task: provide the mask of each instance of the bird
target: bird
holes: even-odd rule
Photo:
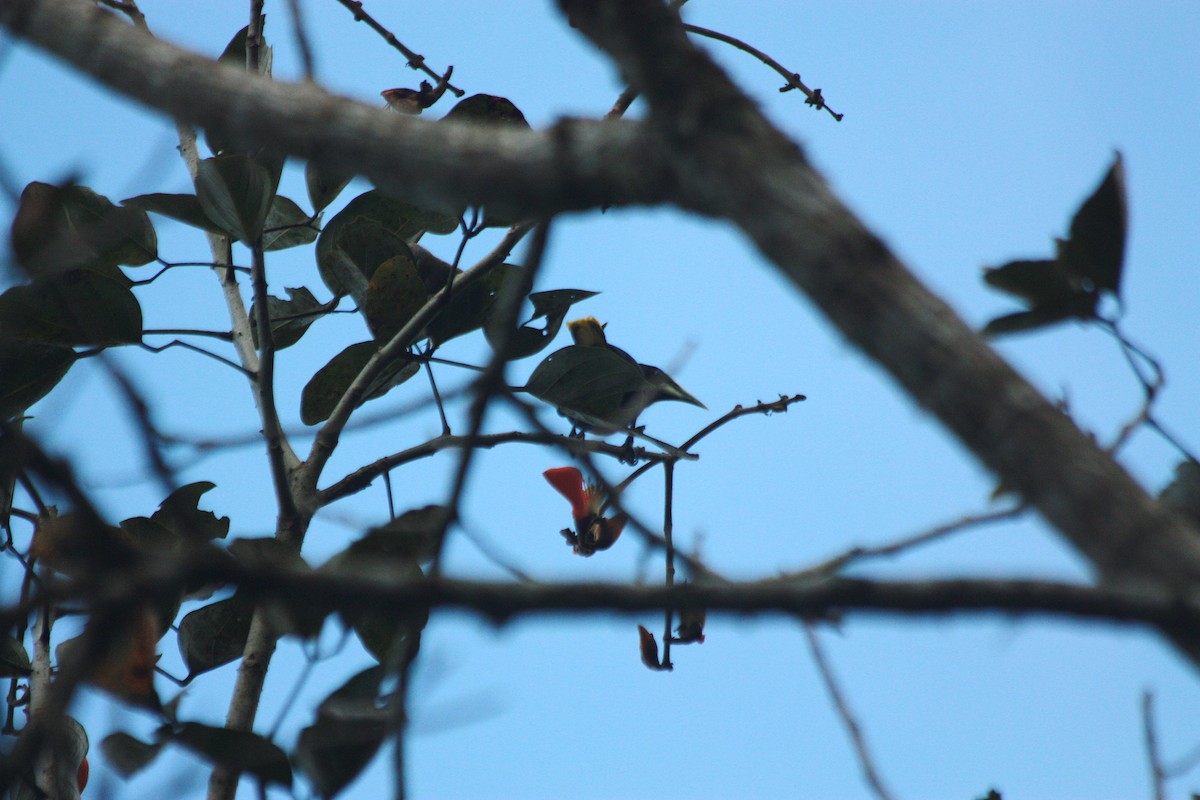
[[[536,368],[527,383],[526,389],[557,407],[573,424],[572,436],[594,431],[602,435],[631,429],[642,412],[650,405],[663,400],[674,400],[706,408],[702,402],[682,387],[660,368],[637,362],[630,354],[608,342],[603,325],[594,317],[590,316],[567,323],[574,344],[553,353]]]

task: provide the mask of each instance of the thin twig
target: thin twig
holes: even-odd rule
[[[381,36],[388,44],[402,53],[407,60],[407,66],[420,71],[436,81],[441,81],[443,76],[432,70],[425,62],[424,57],[411,50],[398,40],[397,37],[364,10],[362,0],[337,0],[340,4],[352,12],[356,21],[364,22]],[[458,97],[462,97],[466,92],[448,83],[445,87]]]
[[[313,52],[309,40],[299,0],[287,0],[292,22],[293,33],[301,59],[302,71],[306,81],[315,81],[315,70]]]
[[[1166,774],[1162,764],[1161,756],[1158,747],[1154,711],[1154,698],[1152,693],[1148,690],[1143,692],[1141,705],[1143,729],[1143,734],[1151,776],[1152,796],[1153,800],[1165,800],[1166,796],[1165,782]]]
[[[688,32],[726,43],[753,56],[780,74],[788,82],[778,91],[783,92],[798,89],[806,95],[806,104],[812,106],[817,110],[825,109],[837,121],[841,121],[845,115],[834,112],[827,104],[820,89],[811,89],[802,82],[799,73],[788,70],[768,55],[745,42],[729,35],[691,24],[685,24],[684,27]]]
[[[674,585],[675,571],[675,552],[673,540],[673,491],[674,461],[664,462],[664,509],[663,536],[665,543],[665,585],[670,588]],[[665,628],[663,636],[663,655],[661,664],[664,670],[672,670],[673,666],[670,657],[674,609],[669,608],[665,610]]]
[[[875,767],[860,726],[850,708],[839,686],[820,644],[818,637],[811,624],[806,622],[803,627],[814,661],[836,711],[849,735],[865,779],[868,785],[879,800],[893,800],[892,795],[884,786]]]

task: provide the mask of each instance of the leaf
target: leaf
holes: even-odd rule
[[[510,361],[531,356],[544,349],[556,336],[567,313],[573,304],[599,293],[589,291],[568,289],[547,291],[529,294],[529,299],[534,308],[534,314],[527,322],[509,333],[509,342],[503,357]],[[502,337],[503,332],[495,315],[490,314],[483,330],[489,342],[495,349]],[[546,321],[541,329],[528,323],[544,317]]]
[[[360,539],[351,545],[348,552],[354,557],[376,557],[397,558],[424,561],[433,558],[439,545],[439,539],[445,528],[449,509],[439,505],[429,505],[422,508],[407,511],[384,525],[372,528]]]
[[[1123,159],[1118,151],[1111,167],[1098,187],[1081,205],[1071,222],[1068,243],[1065,249],[1066,265],[1072,272],[1090,281],[1097,290],[1105,290],[1119,295],[1127,232],[1128,216]]]
[[[179,487],[161,503],[151,519],[183,538],[199,542],[226,538],[231,520],[227,517],[218,517],[211,511],[199,510],[198,505],[201,497],[216,486],[208,481],[198,481]]]
[[[450,302],[427,324],[426,331],[433,343],[438,346],[454,338],[482,328],[490,315],[501,287],[508,280],[516,280],[522,267],[506,263],[494,268],[484,277],[452,295]]]
[[[1173,479],[1161,492],[1158,499],[1166,507],[1189,520],[1192,525],[1200,529],[1200,464],[1189,459],[1181,462],[1176,466]]]
[[[639,649],[642,662],[644,665],[653,670],[658,671],[662,669],[658,654],[657,644],[653,635],[644,626],[638,625],[639,641]]]
[[[158,659],[156,648],[160,621],[154,608],[149,604],[134,609],[125,617],[115,622],[115,628],[102,634],[107,646],[98,659],[87,660],[91,670],[85,680],[127,702],[157,711],[162,707],[154,687],[154,672]],[[56,649],[56,659],[60,669],[66,664],[77,661],[85,655],[81,649],[88,638],[94,635],[93,627],[99,623],[93,618],[81,636],[60,643]],[[112,619],[104,621],[109,625],[113,625]]]
[[[1079,288],[1056,260],[1018,260],[993,268],[984,268],[984,281],[991,286],[1026,301],[1031,305],[1057,302],[1079,292]]]
[[[448,121],[491,124],[509,124],[526,128],[530,127],[521,111],[508,98],[484,94],[475,94],[458,102],[442,119]]]
[[[209,760],[232,771],[250,773],[265,783],[274,783],[290,787],[293,779],[291,764],[283,750],[267,739],[251,732],[211,726],[193,722],[183,722],[169,732],[166,738],[187,748]]]
[[[276,196],[272,204],[265,221],[263,239],[263,247],[265,251],[276,251],[309,244],[317,239],[319,232],[310,221],[309,217],[294,201],[282,196]]]
[[[0,418],[11,419],[18,416],[52,390],[64,377],[76,359],[75,351],[68,347],[21,340],[0,333]]]
[[[307,425],[315,425],[327,419],[343,395],[378,349],[374,341],[354,344],[346,348],[316,373],[303,389],[301,400],[301,420]],[[359,405],[382,396],[419,372],[419,363],[398,359],[383,369],[378,377],[367,388]]]
[[[479,125],[510,126],[528,129],[530,126],[522,113],[508,98],[484,94],[475,94],[460,101],[439,121],[449,121]],[[525,218],[521,208],[493,205],[485,208],[484,223],[487,227],[506,227],[514,224]],[[455,215],[461,215],[463,209],[458,209]]]
[[[424,305],[428,298],[425,286],[420,277],[414,260],[410,254],[399,254],[386,260],[377,267],[370,280],[363,305],[363,311],[369,328],[376,341],[382,345],[391,340]]]
[[[249,25],[240,29],[229,42],[218,59],[220,63],[244,70],[248,68],[246,47],[249,34]],[[267,14],[262,14],[261,19],[261,34],[258,61],[258,73],[267,76],[271,75],[273,62],[273,50],[267,43],[265,32]],[[221,132],[206,129],[205,137],[209,147],[214,153],[222,153],[228,151],[232,145]]]
[[[125,778],[130,777],[143,769],[150,764],[162,749],[163,742],[159,741],[153,744],[144,742],[124,732],[116,732],[104,738],[101,742],[101,750],[110,766]]]
[[[376,190],[371,190],[353,199],[327,223],[317,241],[317,259],[322,278],[330,290],[337,295],[351,295],[361,306],[366,290],[367,283],[379,264],[406,251],[397,241],[406,246],[415,243],[425,232],[452,233],[457,227],[457,217],[419,208]]]
[[[226,154],[200,161],[195,184],[197,198],[205,214],[231,237],[251,246],[262,233],[274,195],[277,178],[273,179],[269,169],[248,156],[239,154]]]
[[[22,642],[9,635],[2,635],[0,639],[0,678],[19,678],[30,674],[32,667],[28,654]]]
[[[46,276],[27,286],[16,286],[0,295],[0,332],[14,337],[51,344],[104,346],[140,342],[143,328],[141,307],[129,288],[129,281],[116,266],[78,269]]]
[[[225,231],[205,214],[195,194],[151,193],[128,198],[122,201],[123,206],[161,215],[214,234],[224,235]]]
[[[306,287],[285,288],[290,298],[286,300],[268,295],[268,307],[273,339],[276,351],[295,345],[314,321],[332,311],[339,304],[336,297],[328,303],[321,304]],[[257,316],[253,303],[250,314],[251,329],[256,349],[260,346],[257,333]]]
[[[294,572],[306,572],[311,569],[295,547],[272,537],[256,537],[252,538],[239,538],[230,543],[228,551],[240,565],[249,570],[282,570]],[[327,608],[310,602],[307,598],[274,597],[264,599],[262,607],[274,631],[280,636],[289,635],[311,638],[319,634],[329,613]]]
[[[308,777],[319,797],[328,798],[335,796],[357,777],[374,757],[388,732],[389,726],[386,720],[343,719],[325,715],[301,731],[294,754],[297,767]]]
[[[89,266],[110,267],[120,264],[139,266],[153,261],[157,254],[157,240],[153,226],[144,211],[116,206],[107,198],[86,187],[71,185],[60,187],[34,181],[23,189],[18,210],[12,225],[12,246],[18,262],[32,276]]]
[[[204,606],[185,615],[179,624],[178,645],[188,670],[188,679],[237,660],[244,652],[254,610],[254,604],[240,595]]]
[[[1045,327],[1071,318],[1089,318],[1094,310],[1097,299],[1095,295],[1076,295],[1057,304],[1049,304],[1038,306],[1030,310],[1001,316],[989,321],[981,333],[985,336],[991,337]]]
[[[370,576],[376,579],[407,583],[424,580],[425,576],[415,558],[408,554],[411,543],[403,532],[374,530],[333,557],[320,568],[321,572],[339,575]],[[416,655],[420,634],[428,620],[428,607],[410,609],[392,608],[378,612],[342,609],[342,616],[358,635],[365,648],[391,672],[404,666],[400,661],[406,656],[409,660]],[[420,511],[423,515],[443,513],[428,507]],[[413,517],[413,523],[420,521],[420,517]]]
[[[307,162],[305,169],[305,179],[308,196],[315,213],[320,212],[330,204],[350,182],[353,177],[330,170],[314,162]]]

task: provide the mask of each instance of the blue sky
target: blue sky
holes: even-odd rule
[[[843,3],[824,10],[769,0],[692,0],[686,19],[745,39],[819,86],[844,122],[813,112],[768,69],[727,47],[704,43],[780,126],[801,143],[839,195],[974,326],[1015,307],[980,281],[982,266],[1045,255],[1120,149],[1126,161],[1132,221],[1124,284],[1125,329],[1169,371],[1158,413],[1194,450],[1200,449],[1200,372],[1195,366],[1200,165],[1200,6],[1194,3]],[[663,209],[618,209],[564,218],[554,230],[541,287],[602,290],[577,309],[607,321],[610,339],[644,361],[665,366],[712,410],[659,405],[644,417],[653,435],[679,442],[733,405],[800,391],[810,398],[786,415],[740,420],[704,441],[700,460],[677,469],[675,534],[726,575],[750,578],[802,567],[856,545],[884,543],[988,507],[994,480],[818,316],[728,225]],[[635,625],[660,619],[531,617],[497,630],[468,615],[442,614],[429,625],[415,679],[409,779],[414,797],[765,797],[842,798],[868,795],[797,625],[786,620],[713,617],[705,645],[679,649],[674,674],[651,673],[637,661]],[[1153,634],[1045,621],[850,619],[821,637],[888,785],[899,798],[977,798],[993,786],[1011,798],[1133,798],[1150,792],[1139,717],[1140,692],[1151,688],[1158,698],[1161,746],[1169,760],[1197,747],[1198,676]],[[18,184],[73,175],[111,198],[189,188],[168,124],[5,37],[0,53],[0,157]],[[621,87],[616,72],[544,3],[443,3],[368,3],[366,7],[465,90],[508,96],[535,126],[606,112]],[[566,506],[539,475],[565,458],[545,449],[518,447],[480,453],[465,507],[466,526],[540,579],[660,580],[662,566],[630,540],[590,560],[572,557],[556,532],[569,522]],[[79,471],[116,519],[152,511],[159,501],[112,383],[98,367],[83,367],[36,409],[32,430],[77,460]],[[1110,338],[1072,323],[996,345],[1049,396],[1066,398],[1081,425],[1107,441],[1136,410],[1140,393]],[[954,575],[1086,577],[1086,567],[1035,517],[982,529],[856,572],[879,577]],[[256,431],[248,392],[227,369],[187,353],[119,355],[157,406],[159,426],[182,435]],[[377,104],[380,89],[417,83],[402,58],[334,2],[303,2],[316,49],[318,78],[333,90]],[[184,478],[218,483],[205,504],[233,520],[233,535],[266,536],[274,523],[262,452],[246,447],[189,465]],[[145,0],[142,11],[159,35],[214,56],[246,19],[245,3]],[[149,327],[222,327],[224,316],[212,276],[195,269],[159,282],[141,295]],[[279,392],[288,426],[298,429],[298,392],[316,369],[367,332],[356,315],[327,318],[280,358]],[[323,512],[311,530],[303,554],[317,564],[387,514],[379,485]],[[345,437],[328,477],[438,433],[434,416],[412,416]],[[312,704],[369,660],[351,646],[323,660],[279,730],[285,742],[307,723]],[[401,509],[444,499],[454,461],[439,457],[393,474]],[[1152,434],[1138,434],[1121,460],[1152,491],[1166,484],[1179,455]],[[184,717],[220,722],[234,673],[231,666],[196,681],[181,706]],[[269,260],[272,288],[305,285],[326,299],[308,247]],[[146,731],[151,722],[89,694],[78,709],[95,743],[111,725]],[[299,647],[283,643],[260,720],[272,724],[303,660]],[[299,75],[285,4],[268,4],[277,78]],[[206,258],[202,236],[164,221],[158,228],[164,254],[175,260]],[[499,578],[503,574],[461,535],[450,546],[450,567],[459,574]],[[662,512],[658,473],[638,481],[626,500],[650,521]],[[160,795],[184,757],[117,788],[131,795]],[[389,790],[382,758],[347,796],[371,798]],[[424,391],[416,380],[363,411],[395,409]],[[480,360],[487,352],[478,337],[452,342],[445,355]],[[288,171],[282,193],[304,202],[299,170]],[[1200,789],[1200,771],[1171,784],[1172,797]],[[429,237],[424,244],[448,258],[456,241]],[[519,384],[538,359],[515,364],[509,378]],[[169,635],[162,665],[182,672]],[[114,780],[99,762],[94,780]]]

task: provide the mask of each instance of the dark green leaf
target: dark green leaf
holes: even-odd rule
[[[338,304],[337,297],[325,304],[318,302],[311,292],[304,287],[286,289],[290,299],[285,300],[268,295],[268,306],[274,343],[276,350],[287,348],[298,342],[310,325],[320,317],[331,312]],[[257,316],[253,304],[250,315],[252,333],[256,349],[259,345],[257,334]]]
[[[309,221],[309,217],[294,201],[282,196],[276,196],[267,215],[263,237],[263,248],[267,251],[272,251],[310,244],[317,239],[319,232]]]
[[[482,328],[490,315],[501,287],[506,281],[518,279],[521,267],[511,264],[502,264],[489,272],[484,278],[473,283],[453,295],[449,303],[431,320],[426,330],[432,342],[439,345],[456,337]]]
[[[492,124],[510,124],[526,128],[530,127],[521,111],[508,98],[484,94],[476,94],[459,101],[442,119],[451,121]]]
[[[1113,163],[1102,182],[1081,206],[1073,218],[1065,251],[1066,266],[1071,272],[1089,280],[1097,290],[1106,290],[1118,295],[1124,256],[1128,216],[1123,163],[1121,155],[1117,153]]]
[[[0,678],[19,678],[30,674],[32,667],[28,654],[22,642],[9,635],[0,635]]]
[[[217,668],[240,658],[244,652],[254,610],[254,604],[238,595],[231,598],[213,603],[195,610],[184,616],[179,625],[178,644],[188,670],[189,678]]]
[[[240,69],[248,69],[247,44],[249,33],[249,26],[245,26],[234,35],[219,58],[220,63]],[[269,76],[272,72],[273,50],[267,43],[265,32],[266,14],[261,17],[262,26],[258,59],[258,74]],[[207,130],[205,136],[209,147],[213,153],[224,153],[231,148],[230,142],[219,131]]]
[[[157,240],[152,224],[144,211],[116,206],[105,197],[86,187],[70,185],[62,188],[34,181],[24,189],[12,228],[12,247],[18,261],[30,275],[36,277],[50,273],[85,267],[111,267],[121,264],[136,266],[153,261],[157,254]]]
[[[150,764],[161,750],[163,745],[161,741],[152,744],[144,742],[124,732],[118,732],[105,737],[101,743],[101,749],[107,762],[122,776],[128,778],[140,771]]]
[[[214,234],[224,235],[225,231],[205,214],[196,196],[192,194],[151,193],[132,197],[122,201],[124,206],[162,215]]]
[[[53,389],[66,374],[76,359],[76,354],[71,348],[20,340],[0,333],[0,418],[9,419],[18,416]]]
[[[429,298],[411,255],[400,254],[388,259],[378,266],[371,277],[363,306],[363,310],[370,332],[380,344],[386,344],[422,307]]]
[[[389,726],[387,720],[344,719],[332,716],[323,716],[301,732],[295,751],[296,766],[308,777],[318,795],[323,798],[332,798],[340,792],[361,773],[377,752],[388,732]]]
[[[408,511],[382,526],[371,528],[366,535],[351,545],[349,551],[351,557],[376,557],[397,558],[421,561],[433,558],[437,549],[440,535],[444,531],[449,511],[441,505],[430,505],[421,508]]]
[[[318,371],[303,389],[301,401],[301,418],[305,425],[314,425],[327,419],[342,396],[378,349],[374,342],[363,342],[349,346]],[[419,371],[419,363],[399,359],[383,369],[380,375],[368,388],[359,404],[382,396],[391,389],[409,379]]]
[[[256,160],[242,154],[229,154],[201,160],[196,180],[196,191],[198,200],[206,216],[233,238],[251,246],[262,232],[273,199],[277,177]]]
[[[1084,318],[1090,315],[1088,311],[1095,306],[1095,296],[1080,296],[1081,304],[1085,299],[1090,300],[1090,307],[1082,305],[1078,308],[1074,308],[1068,303],[1053,305],[1038,306],[1028,311],[1018,312],[993,319],[983,328],[982,335],[990,337],[1042,328],[1071,318]]]
[[[241,566],[251,570],[282,570],[294,572],[305,572],[309,570],[309,566],[293,546],[272,537],[236,538],[227,549]],[[306,597],[277,597],[264,600],[263,607],[273,630],[280,635],[292,635],[310,639],[319,634],[330,609],[313,603]]]
[[[565,316],[573,304],[598,294],[594,292],[579,290],[552,290],[530,294],[529,299],[534,308],[534,313],[529,322],[545,317],[545,324],[539,328],[527,323],[510,332],[508,344],[504,357],[509,360],[524,358],[540,352],[557,336]],[[490,315],[483,329],[489,342],[495,349],[503,334],[495,315]]]
[[[291,765],[284,751],[267,739],[251,732],[211,726],[193,722],[186,722],[180,724],[167,735],[169,739],[232,771],[250,773],[264,782],[291,786],[293,777]]]
[[[436,535],[430,528],[444,518],[445,510],[432,505],[418,511],[404,524],[412,530],[408,532],[386,529],[375,529],[333,557],[320,568],[321,572],[347,576],[369,576],[375,579],[407,583],[423,580],[425,576],[412,553],[420,551],[422,536],[429,537]],[[428,619],[428,608],[421,607],[410,609],[392,608],[379,612],[350,609],[342,610],[342,616],[358,635],[365,648],[390,670],[401,668],[400,659],[406,655],[410,658],[415,656],[420,634]]]
[[[984,268],[984,281],[993,287],[1027,301],[1032,306],[1060,301],[1064,298],[1080,292],[1080,288],[1055,260],[1018,260],[993,268]]]
[[[380,666],[373,666],[363,670],[353,676],[323,700],[317,707],[318,717],[334,717],[344,719],[378,719],[391,713],[386,709],[381,707],[380,688],[383,681],[387,676],[387,672]]]
[[[305,176],[307,192],[315,214],[321,211],[331,203],[352,179],[353,176],[348,176],[328,170],[312,162],[307,162],[305,170]]]
[[[142,334],[142,315],[139,303],[128,287],[130,282],[116,266],[77,269],[42,278],[27,286],[16,286],[0,295],[0,332],[14,337],[51,344],[104,346],[140,342]]]
[[[323,280],[332,292],[339,295],[350,294],[361,306],[368,281],[380,263],[405,251],[395,244],[397,240],[406,245],[414,243],[426,232],[451,233],[457,228],[457,218],[416,207],[376,190],[371,190],[351,200],[344,209],[328,221],[317,241],[317,259]]]

